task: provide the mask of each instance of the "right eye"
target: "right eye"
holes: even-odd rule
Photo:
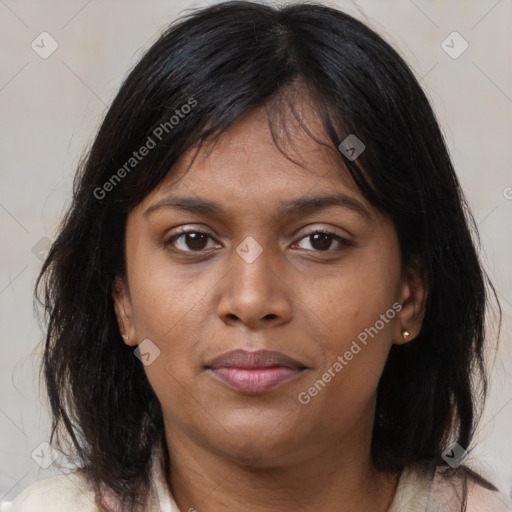
[[[164,242],[164,246],[166,247],[170,245],[179,251],[186,252],[199,252],[209,248],[207,247],[208,239],[213,240],[213,239],[208,233],[195,229],[187,229],[189,230],[184,230],[172,236]],[[212,248],[219,246],[209,247]]]

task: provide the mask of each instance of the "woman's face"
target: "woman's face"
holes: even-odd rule
[[[420,327],[421,288],[401,278],[401,258],[394,224],[366,202],[337,157],[297,128],[291,129],[296,151],[306,170],[286,158],[274,145],[263,110],[258,110],[237,121],[221,138],[206,159],[201,151],[189,171],[184,173],[192,153],[186,153],[165,181],[129,214],[126,227],[127,281],[118,280],[115,302],[120,328],[128,334],[127,345],[140,345],[145,372],[161,404],[168,438],[185,440],[227,458],[248,457],[247,462],[260,465],[298,461],[333,446],[333,442],[355,444],[371,435],[377,385],[392,343],[403,343],[402,329],[408,329],[413,339]],[[280,352],[253,359],[247,354],[217,358],[233,350]],[[320,135],[319,123],[311,121],[307,128]],[[184,229],[196,234],[179,234]]]

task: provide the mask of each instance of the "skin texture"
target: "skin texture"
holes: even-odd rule
[[[419,332],[424,313],[425,289],[417,274],[407,270],[402,278],[400,249],[393,223],[366,202],[336,154],[313,140],[290,118],[287,126],[293,145],[290,155],[305,166],[301,167],[281,154],[272,140],[264,110],[258,109],[237,120],[222,136],[209,154],[200,152],[188,171],[192,152],[185,153],[163,183],[128,215],[126,230],[127,276],[116,278],[115,307],[121,333],[127,333],[126,343],[134,347],[148,338],[161,352],[144,370],[162,406],[168,449],[171,455],[172,494],[181,511],[246,510],[268,512],[299,510],[385,512],[391,503],[399,475],[378,474],[371,465],[370,446],[378,382],[392,344],[410,342]],[[205,371],[204,365],[215,357],[234,348],[277,350],[301,362],[308,369],[290,381],[263,393],[248,395],[231,389]],[[305,405],[296,397],[311,387],[347,351],[360,332],[373,325],[396,302],[403,308]],[[369,218],[347,208],[335,206],[283,216],[276,213],[281,202],[309,195],[329,195],[339,192],[359,201],[368,210]],[[224,216],[196,214],[165,206],[145,216],[144,211],[166,198],[179,196],[206,199],[218,203],[227,211]],[[235,249],[250,236],[262,247],[262,253],[250,264]],[[209,237],[197,241],[183,236],[167,246],[163,245],[181,226],[206,232]],[[334,238],[316,242],[307,235],[326,229],[352,242],[342,247]],[[321,138],[320,122],[304,107],[308,129]],[[405,341],[401,333],[404,328],[411,333]]]

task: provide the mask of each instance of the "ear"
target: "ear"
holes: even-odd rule
[[[114,282],[112,295],[114,302],[114,308],[120,332],[121,335],[126,334],[126,339],[123,338],[124,343],[130,346],[134,346],[137,345],[137,341],[134,327],[131,300],[128,287],[124,279],[119,276],[116,276]]]
[[[420,265],[416,262],[411,268],[407,269],[401,283],[398,301],[402,307],[397,316],[397,320],[394,325],[393,344],[404,344],[412,340],[417,337],[421,329],[425,313],[427,294],[426,285],[423,278]],[[404,338],[403,331],[407,331],[410,334]]]

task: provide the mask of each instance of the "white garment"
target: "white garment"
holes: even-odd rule
[[[47,479],[37,481],[24,490],[12,503],[0,503],[0,512],[99,512],[95,500],[95,493],[83,476],[83,471],[79,470],[70,473],[58,475]],[[149,508],[146,512],[181,512],[167,491],[158,459],[153,458],[152,469],[152,500],[158,506]]]
[[[440,468],[425,469],[417,467],[409,467],[404,470],[400,478],[393,502],[388,512],[461,512],[462,480],[446,480],[442,475]],[[512,512],[512,500],[501,491],[495,492],[469,481],[467,487],[467,507],[466,512]],[[488,480],[488,475],[480,472]]]
[[[36,482],[27,488],[11,503],[0,504],[0,512],[98,512],[92,490],[88,488],[80,471],[56,476]],[[402,472],[393,501],[388,512],[460,512],[460,487],[444,481],[439,471],[421,469],[414,467],[409,467]],[[467,512],[512,512],[512,501],[505,494],[487,490],[476,484],[468,484],[468,505]],[[147,512],[189,512],[192,508],[180,511],[174,501],[166,490],[158,464],[153,464],[154,496],[158,505],[147,510]]]

